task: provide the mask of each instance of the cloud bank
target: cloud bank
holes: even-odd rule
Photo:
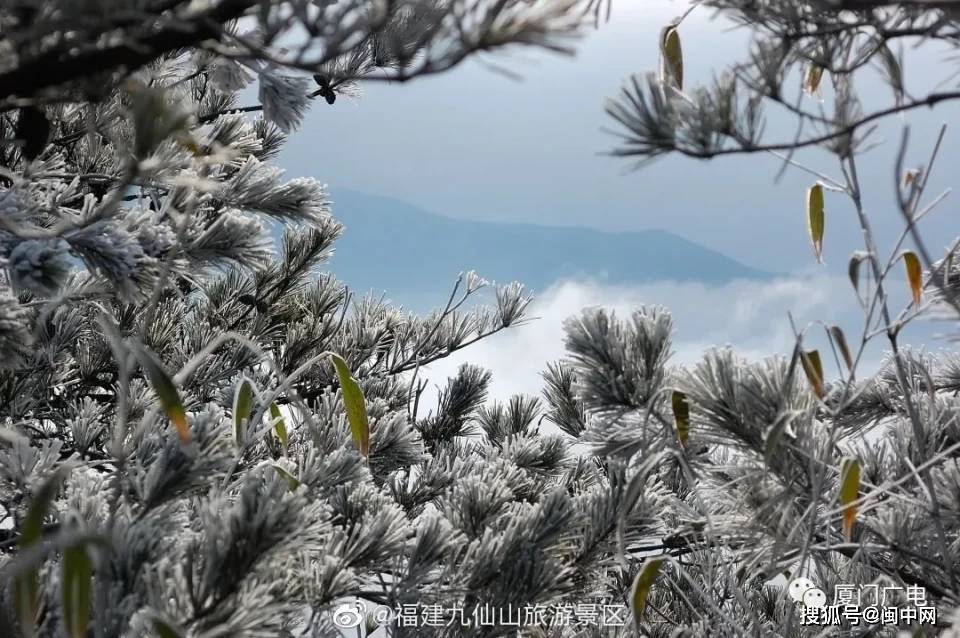
[[[800,330],[816,321],[841,325],[852,348],[858,343],[863,325],[862,314],[848,279],[821,274],[768,281],[737,281],[717,286],[695,283],[664,282],[628,287],[607,285],[587,280],[558,282],[536,298],[528,315],[537,318],[529,323],[497,334],[426,368],[423,376],[432,382],[422,404],[428,410],[435,405],[436,389],[466,361],[492,370],[491,398],[503,400],[516,393],[539,394],[542,387],[540,374],[548,362],[564,357],[563,321],[589,307],[603,307],[625,318],[642,305],[664,305],[670,310],[674,320],[673,363],[692,364],[699,360],[708,348],[730,345],[740,355],[752,361],[773,355],[789,353],[794,342],[788,311]],[[805,347],[821,349],[827,374],[838,374],[823,328],[813,324],[804,340]],[[864,372],[876,369],[884,354],[883,338],[877,338],[865,352],[860,369]],[[933,337],[928,325],[905,335],[907,344],[923,345]]]

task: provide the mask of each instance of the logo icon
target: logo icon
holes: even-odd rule
[[[333,611],[332,618],[334,625],[340,628],[353,628],[357,627],[363,622],[365,609],[358,601],[353,603],[344,603],[339,606]]]
[[[826,595],[824,591],[820,589],[809,579],[805,577],[799,577],[790,582],[788,588],[788,592],[790,596],[794,601],[807,607],[816,608],[821,608],[826,607]]]

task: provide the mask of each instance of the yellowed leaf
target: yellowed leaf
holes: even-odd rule
[[[911,251],[907,251],[903,255],[908,283],[911,290],[913,303],[918,306],[921,300],[923,283],[922,280],[922,267],[916,254]]]
[[[809,188],[807,194],[807,215],[808,229],[816,258],[818,263],[822,263],[822,256],[825,224],[824,194],[822,185],[818,183]]]
[[[858,460],[851,457],[845,457],[841,462],[840,491],[840,502],[843,507],[842,514],[843,519],[842,524],[844,535],[848,542],[851,540],[858,509],[857,501],[859,497],[860,479],[860,465]]]
[[[331,354],[331,358],[334,364],[342,390],[343,400],[353,439],[360,453],[364,457],[369,456],[370,435],[368,418],[362,389],[352,375],[344,359],[335,354]]]
[[[672,84],[678,89],[683,90],[683,63],[682,48],[679,34],[675,25],[669,25],[662,30],[660,47],[661,59],[661,81],[665,84]]]
[[[235,443],[238,448],[243,448],[245,442],[246,422],[250,419],[253,407],[253,402],[256,391],[254,386],[251,380],[245,377],[240,380],[235,391],[233,407],[234,431],[234,437]]]
[[[853,371],[854,362],[842,329],[838,326],[835,325],[830,328],[830,333],[836,346],[840,352],[843,359],[849,371]]]
[[[286,454],[289,440],[284,418],[283,417],[279,407],[276,403],[271,403],[270,408],[271,421],[273,425],[274,432],[280,443],[284,454]]]
[[[673,391],[672,396],[672,405],[678,439],[682,447],[686,448],[689,435],[689,404],[686,396],[683,392],[677,391]]]
[[[822,364],[818,350],[812,350],[810,351],[801,353],[801,362],[805,373],[814,393],[821,399],[825,396],[824,379]]]
[[[824,70],[820,65],[814,64],[810,64],[807,68],[804,80],[804,92],[808,95],[814,95],[818,94],[821,81]]]
[[[664,561],[663,559],[649,559],[644,564],[639,571],[634,581],[631,598],[634,617],[639,621],[644,611],[649,593]]]
[[[134,351],[159,399],[162,408],[176,428],[182,443],[189,443],[190,437],[185,408],[174,383],[157,358],[148,349],[141,347],[135,347]]]

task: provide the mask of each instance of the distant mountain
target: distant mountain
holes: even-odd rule
[[[542,291],[560,279],[588,277],[609,284],[632,284],[664,280],[721,283],[736,279],[766,279],[773,275],[746,266],[720,253],[663,230],[614,233],[585,228],[485,222],[456,219],[432,213],[395,199],[339,189],[332,191],[334,216],[346,226],[329,268],[356,292],[385,291],[395,300],[442,296],[461,271],[474,270],[485,279],[502,283],[518,280],[535,291]]]

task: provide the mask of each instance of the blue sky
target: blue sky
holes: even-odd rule
[[[601,107],[631,73],[656,69],[659,28],[682,10],[684,4],[667,0],[615,1],[613,20],[586,34],[573,58],[521,49],[484,59],[523,74],[523,81],[512,81],[479,62],[469,62],[449,73],[404,84],[366,83],[361,98],[314,105],[300,134],[292,137],[281,161],[292,173],[315,176],[337,187],[396,197],[431,211],[456,217],[521,221],[615,229],[664,228],[731,255],[749,265],[773,271],[802,269],[811,266],[803,215],[803,195],[812,178],[793,169],[776,185],[777,160],[770,156],[701,161],[669,157],[637,172],[628,172],[629,162],[604,156],[617,141],[602,129],[613,125]],[[681,27],[688,85],[703,82],[745,53],[746,34],[712,18],[710,11],[696,10]],[[902,120],[892,117],[876,138],[886,142],[862,160],[862,180],[870,186],[878,229],[885,238],[900,229],[899,218],[888,207],[895,149]],[[827,263],[843,269],[859,235],[851,212],[839,196],[828,200]],[[940,123],[958,114],[955,107],[940,107],[909,117],[917,146],[910,163],[921,163]],[[915,89],[931,86],[950,71],[937,52],[925,51],[922,56],[908,51],[907,83]],[[889,104],[889,89],[869,81],[863,87],[867,106]],[[958,158],[950,144],[931,186],[935,189],[947,184],[947,168]],[[815,151],[799,156],[820,170],[836,174],[833,159]],[[940,213],[928,223],[939,236],[949,231],[948,214]],[[772,132],[793,132],[774,116],[767,127]]]
[[[659,29],[684,10],[685,4],[666,0],[615,0],[613,20],[586,34],[574,58],[523,50],[486,59],[525,76],[519,83],[494,72],[482,62],[470,62],[449,73],[404,84],[366,83],[359,99],[315,104],[299,134],[292,136],[281,160],[291,175],[310,175],[328,183],[335,198],[338,187],[394,197],[433,212],[459,218],[583,226],[612,230],[666,229],[762,270],[792,273],[788,280],[759,285],[736,284],[713,288],[665,283],[628,289],[598,286],[595,282],[560,282],[542,293],[532,312],[542,319],[434,367],[437,379],[452,373],[459,361],[470,360],[493,368],[500,397],[512,390],[535,391],[544,362],[562,355],[561,321],[588,304],[616,308],[622,315],[644,302],[668,305],[676,315],[678,361],[693,362],[707,346],[731,344],[752,358],[789,350],[793,343],[786,312],[792,312],[800,327],[817,320],[841,324],[853,339],[863,322],[846,276],[848,257],[863,244],[853,209],[842,195],[828,194],[824,265],[814,264],[804,214],[805,191],[815,178],[793,168],[775,183],[779,162],[770,155],[699,161],[672,156],[634,172],[628,162],[603,155],[617,143],[602,107],[631,74],[656,69]],[[957,106],[944,106],[886,120],[873,137],[880,144],[859,161],[866,205],[884,255],[904,226],[893,200],[894,162],[902,125],[909,123],[914,144],[907,156],[908,166],[924,164],[941,123],[957,119]],[[748,35],[698,9],[681,25],[687,87],[705,81],[745,55]],[[918,93],[938,86],[954,67],[939,50],[905,51],[907,90]],[[949,198],[922,224],[932,250],[939,251],[957,236],[956,200]],[[950,186],[957,162],[958,129],[950,131],[928,191],[933,195]],[[891,104],[890,89],[869,75],[859,86],[867,111]],[[906,341],[933,350],[950,345],[934,336],[950,327],[925,324],[905,333]],[[836,160],[819,151],[805,151],[796,157],[819,171],[839,178]],[[779,139],[794,132],[788,121],[772,113],[766,128]],[[437,281],[437,303],[444,301],[449,281]],[[867,359],[875,364],[883,354],[879,343]],[[828,348],[812,338],[809,347]],[[904,299],[906,289],[893,292]]]

